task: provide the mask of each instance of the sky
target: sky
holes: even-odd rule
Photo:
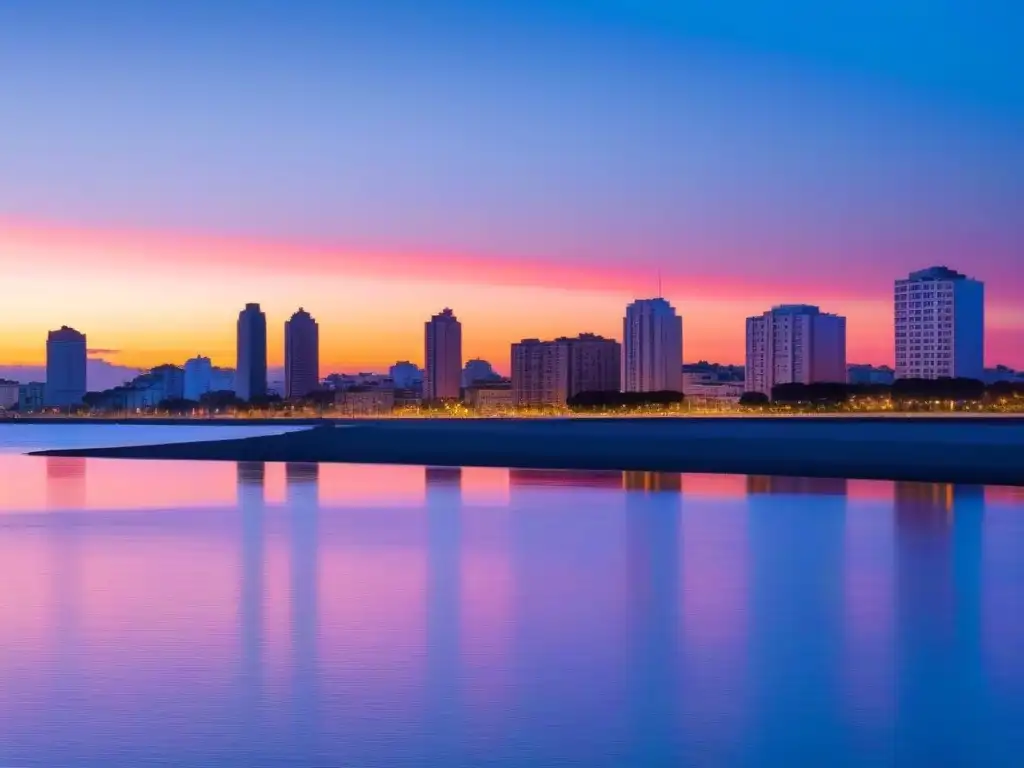
[[[892,280],[932,264],[945,264],[986,282],[987,362],[1024,366],[1024,9],[1015,0],[731,0],[334,0],[183,0],[139,3],[132,0],[1,0],[0,13],[0,366],[39,366],[48,330],[67,323],[86,333],[98,365],[143,368],[206,353],[218,364],[233,365],[236,315],[246,302],[259,301],[268,314],[271,365],[283,360],[283,323],[301,305],[320,322],[322,372],[381,369],[399,359],[423,360],[423,320],[449,305],[463,323],[464,353],[507,371],[510,341],[591,331],[619,338],[626,303],[662,292],[684,317],[684,359],[742,363],[744,318],[780,303],[812,303],[847,316],[849,361],[892,364]]]

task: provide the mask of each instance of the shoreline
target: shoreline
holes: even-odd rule
[[[313,428],[278,435],[157,445],[39,451],[31,455],[112,458],[278,462],[332,462],[557,469],[649,471],[791,476],[1024,486],[1024,419],[986,418],[953,419],[947,416],[904,419],[860,417],[808,418],[767,417],[727,418],[495,419],[433,419],[313,421]]]

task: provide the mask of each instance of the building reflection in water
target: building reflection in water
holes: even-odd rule
[[[427,529],[427,629],[426,708],[428,748],[434,757],[450,761],[459,750],[461,694],[458,675],[461,659],[460,628],[461,624],[461,561],[462,531],[461,468],[427,467],[425,471]]]
[[[46,498],[47,508],[55,510],[70,509],[84,509],[87,505],[87,459],[78,457],[61,457],[51,456],[45,458],[46,466]]]
[[[265,690],[263,675],[266,661],[264,623],[265,573],[265,499],[266,465],[261,462],[238,462],[236,469],[238,502],[241,519],[241,580],[239,613],[241,658],[240,707],[246,732],[256,734],[262,733]],[[256,760],[259,756],[258,749],[249,748],[248,754]]]
[[[846,479],[838,478],[767,476],[752,475],[747,477],[747,494],[781,494],[806,495],[845,496],[848,490],[848,483]]]
[[[654,492],[680,492],[682,488],[682,475],[678,473],[635,471],[623,471],[622,476],[622,487],[627,490]]]
[[[291,539],[290,560],[291,584],[291,634],[294,669],[293,688],[294,711],[293,730],[297,743],[306,745],[306,755],[317,757],[320,751],[318,718],[321,704],[318,686],[318,663],[317,650],[319,597],[318,589],[319,553],[318,541],[319,513],[318,483],[320,466],[314,463],[287,463],[285,467],[287,507]]]
[[[446,486],[458,489],[461,487],[463,472],[462,468],[456,467],[426,467],[424,475],[425,483],[428,487]]]
[[[622,472],[617,470],[560,470],[538,469],[509,469],[509,480],[510,486],[523,488],[530,487],[543,487],[558,486],[620,489],[622,485]]]
[[[627,619],[630,666],[629,679],[632,688],[629,697],[632,702],[630,765],[676,765],[682,762],[677,725],[679,718],[677,690],[679,683],[678,653],[680,620],[680,509],[678,496],[626,494],[626,518]],[[650,485],[650,478],[642,478],[644,489]],[[648,473],[629,473],[642,476]]]
[[[894,490],[894,532],[896,543],[897,646],[900,688],[896,699],[959,701],[985,684],[980,663],[980,573],[984,493],[982,487],[903,482],[896,482]],[[896,761],[909,764],[969,763],[981,756],[976,752],[967,753],[956,735],[966,714],[955,707],[937,706],[933,707],[900,708],[904,721],[900,728],[908,733],[933,734],[933,739],[897,741]],[[942,676],[934,674],[937,667],[946,670]]]
[[[79,670],[80,615],[82,608],[82,582],[81,529],[76,520],[66,518],[53,521],[48,530],[50,553],[49,558],[53,600],[53,630],[55,670],[54,694],[57,701],[73,701],[78,694],[77,681]],[[46,457],[47,507],[53,510],[82,509],[87,506],[86,493],[87,459],[74,457]],[[55,733],[70,726],[75,718],[71,708],[58,706],[50,708]]]
[[[826,764],[830,756],[823,750],[816,751],[811,741],[796,759],[791,731],[794,714],[800,712],[801,734],[834,732],[841,727],[843,715],[839,694],[844,684],[841,668],[845,604],[844,556],[848,500],[843,479],[754,477],[748,478],[748,526],[750,546],[750,587],[749,662],[754,673],[751,698],[772,701],[772,707],[758,707],[756,755],[762,764]],[[816,691],[812,702],[806,698],[809,687]]]

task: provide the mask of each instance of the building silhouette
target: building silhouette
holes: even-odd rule
[[[476,384],[487,383],[501,380],[500,375],[496,373],[490,362],[477,358],[466,362],[462,372],[461,384],[463,388],[469,387]]]
[[[909,277],[895,281],[894,300],[896,378],[935,379],[945,377],[958,377],[984,380],[984,283],[942,266],[911,272]]]
[[[266,318],[258,303],[249,303],[239,315],[237,326],[237,358],[235,388],[236,393],[239,398],[246,401],[266,396],[267,392],[267,335]]]
[[[459,398],[462,366],[462,348],[461,325],[451,310],[447,308],[425,323],[425,372],[423,390],[423,399],[429,401]]]
[[[846,318],[837,315],[822,313],[818,307],[809,305],[780,305],[759,316],[748,318],[746,322],[746,362],[745,387],[747,391],[760,392],[770,396],[774,386],[792,383],[810,384],[822,382],[845,383],[847,379],[846,364]]]
[[[621,385],[624,392],[650,392],[663,391],[682,392],[682,348],[683,344],[682,319],[669,302],[662,298],[638,300],[627,306],[624,320],[621,370]]]
[[[564,337],[549,341],[526,339],[512,345],[511,356],[512,380],[512,400],[514,404],[535,406],[550,405],[565,405],[569,398],[582,392],[617,391],[619,386],[621,353],[619,342],[589,333],[574,338]]]
[[[45,402],[47,406],[58,407],[68,407],[81,404],[87,389],[87,344],[85,335],[67,326],[62,326],[59,330],[49,331],[46,350],[46,369]]]
[[[202,396],[213,390],[213,367],[210,359],[203,356],[197,356],[186,361],[184,365],[184,398],[193,401],[199,401]]]
[[[422,388],[424,375],[424,371],[414,364],[408,361],[399,361],[390,367],[389,371],[389,375],[396,389],[413,390],[418,390]]]
[[[285,323],[285,388],[284,395],[286,399],[296,399],[304,397],[320,388],[319,365],[319,332],[317,323],[308,312],[301,308]]]

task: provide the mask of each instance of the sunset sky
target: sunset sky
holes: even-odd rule
[[[1024,61],[1019,39],[1024,12],[1013,2],[944,3],[933,0],[795,0],[781,4],[750,0],[475,0],[203,1],[7,0],[0,4],[0,296],[0,365],[41,364],[47,330],[67,323],[86,333],[95,356],[120,365],[145,367],[202,353],[233,366],[235,319],[245,302],[260,301],[269,316],[271,364],[283,359],[283,322],[301,305],[321,323],[322,371],[382,369],[399,358],[422,362],[422,322],[446,305],[463,321],[465,357],[483,356],[507,371],[510,341],[589,331],[619,337],[625,303],[663,291],[684,317],[684,359],[742,363],[744,318],[781,302],[808,302],[848,316],[850,362],[892,363],[892,280],[915,269],[943,263],[987,282],[987,362],[1024,366]]]

